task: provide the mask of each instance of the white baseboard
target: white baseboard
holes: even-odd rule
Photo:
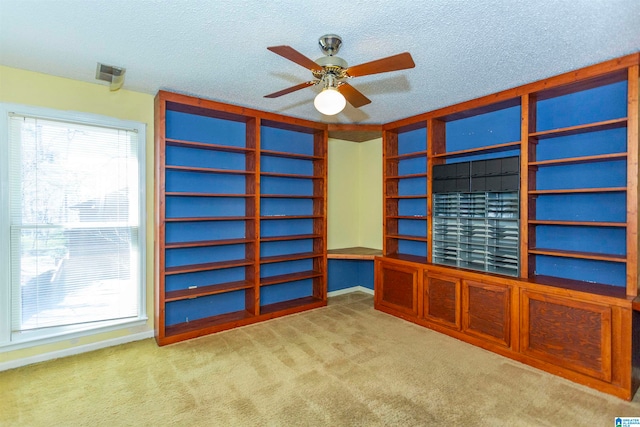
[[[333,291],[327,293],[327,296],[330,297],[341,295],[354,292],[363,292],[372,295],[374,295],[374,290],[372,289],[361,286],[355,286],[353,287],[347,288],[339,290]]]
[[[70,348],[18,359],[0,363],[0,371],[12,369],[32,364],[46,361],[96,350],[140,340],[154,337],[154,330],[139,333],[93,343]]]

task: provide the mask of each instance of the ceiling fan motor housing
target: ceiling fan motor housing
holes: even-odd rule
[[[331,56],[336,55],[338,52],[342,43],[341,37],[335,34],[327,34],[319,37],[319,45],[324,55]]]

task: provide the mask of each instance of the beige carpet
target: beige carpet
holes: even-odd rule
[[[572,383],[429,330],[373,310],[372,297],[361,292],[331,298],[328,307],[161,348],[151,339],[0,373],[0,425],[5,426],[236,426],[374,426],[378,425],[431,426],[613,426],[615,416],[640,416],[640,398],[630,403]]]

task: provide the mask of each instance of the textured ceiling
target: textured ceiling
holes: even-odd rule
[[[321,2],[306,0],[191,0],[187,1],[117,0],[0,0],[0,64],[94,83],[96,62],[127,68],[124,89],[154,94],[162,89],[318,121],[345,123],[384,123],[502,90],[640,50],[640,0],[417,0]],[[262,96],[311,79],[310,71],[267,50],[266,46],[288,45],[314,60],[322,55],[317,45],[319,36],[334,32],[344,39],[340,54],[351,66],[409,50],[417,66],[413,69],[356,78],[349,82],[373,101],[359,110],[349,106],[337,116],[324,117],[313,108],[313,99],[320,87],[312,87],[272,100]]]

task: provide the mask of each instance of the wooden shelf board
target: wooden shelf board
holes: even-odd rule
[[[253,152],[256,150],[252,148],[228,146],[215,144],[188,141],[172,139],[167,138],[165,142],[167,146],[171,146],[191,148],[202,149],[216,151],[234,152],[241,153]]]
[[[254,284],[248,281],[238,281],[234,282],[231,282],[213,285],[209,285],[196,288],[171,291],[165,292],[165,302],[168,302],[194,298],[223,293],[252,288]]]
[[[263,220],[276,220],[297,219],[318,219],[323,217],[320,215],[275,215],[273,216],[261,216],[260,219]]]
[[[215,216],[217,217],[191,217],[169,218],[165,218],[164,222],[188,222],[209,221],[232,221],[249,220],[253,220],[255,217],[241,216],[219,216],[221,217]]]
[[[536,275],[526,279],[518,279],[522,281],[529,283],[545,285],[571,290],[585,292],[598,295],[617,298],[626,299],[626,287],[609,285],[555,277],[552,276]]]
[[[226,245],[243,244],[250,243],[254,241],[253,239],[242,238],[232,239],[213,240],[201,241],[179,242],[165,243],[165,249],[172,249],[181,248],[196,247],[219,246]]]
[[[401,160],[414,158],[421,157],[426,157],[429,151],[425,150],[423,151],[414,152],[402,154],[389,156],[386,157],[386,160]]]
[[[627,153],[614,153],[610,154],[604,154],[600,155],[586,156],[570,158],[547,160],[543,161],[529,162],[529,166],[554,166],[572,164],[584,164],[617,160],[623,160],[627,158]]]
[[[313,195],[297,195],[277,194],[261,194],[260,197],[263,198],[276,198],[297,199],[319,199],[323,198],[323,196]]]
[[[255,316],[247,311],[243,310],[200,319],[195,320],[188,322],[165,327],[165,336],[168,337],[196,331],[211,327],[222,325],[249,319]]]
[[[327,251],[327,259],[365,260],[373,260],[377,256],[382,256],[382,250],[364,247],[350,247],[348,248],[332,249]]]
[[[539,190],[532,190],[527,193],[531,195],[560,194],[566,194],[589,193],[597,193],[620,192],[626,192],[628,188],[624,187],[609,187],[605,188],[589,188],[567,189]]]
[[[386,175],[385,180],[391,180],[406,179],[426,177],[428,176],[428,173],[424,172],[426,173],[420,173],[401,175],[387,176]]]
[[[260,307],[260,314],[270,314],[280,312],[289,311],[294,312],[302,310],[300,309],[313,308],[310,306],[315,306],[319,307],[325,305],[324,301],[320,299],[310,296],[306,297],[290,300],[272,304],[265,305]]]
[[[323,254],[316,253],[310,252],[301,253],[282,255],[263,257],[260,260],[260,264],[263,264],[279,262],[290,261],[323,257]]]
[[[324,237],[320,234],[302,234],[300,235],[277,236],[269,237],[261,237],[259,242],[265,242],[286,241],[295,240],[314,239]]]
[[[427,257],[418,256],[405,254],[392,254],[384,256],[388,258],[396,260],[406,261],[414,263],[425,264],[427,263]]]
[[[320,277],[324,274],[322,272],[310,270],[310,271],[299,272],[268,277],[262,278],[260,280],[260,286],[268,286],[283,283],[313,278]]]
[[[291,158],[305,160],[321,160],[325,158],[321,156],[292,153],[283,152],[271,150],[261,150],[260,153],[262,155],[278,157]]]
[[[265,172],[261,172],[260,174],[261,176],[278,177],[286,178],[303,179],[314,179],[316,180],[323,179],[323,177],[311,175],[294,174],[286,173]]]
[[[624,255],[600,254],[602,253],[584,252],[551,249],[537,248],[531,248],[528,252],[529,254],[544,255],[559,257],[582,259],[606,261],[623,263],[626,262],[626,256]]]
[[[528,137],[539,139],[544,139],[565,136],[573,135],[590,132],[626,127],[627,123],[627,117],[624,118],[616,119],[581,125],[555,129],[530,133]]]
[[[179,274],[192,272],[213,270],[220,269],[238,267],[252,265],[253,261],[246,259],[240,260],[222,261],[207,263],[194,264],[183,266],[169,267],[165,268],[165,275]]]
[[[387,195],[386,198],[389,199],[426,199],[428,195],[424,194],[422,195],[407,195],[403,196],[393,195]]]
[[[207,193],[185,192],[165,192],[165,196],[182,197],[217,197],[240,198],[250,198],[255,196],[255,194],[233,194],[211,193]]]
[[[505,143],[487,146],[450,152],[433,154],[432,158],[450,158],[459,157],[477,154],[495,153],[500,152],[506,151],[513,150],[520,147],[521,142],[519,141]]]
[[[386,236],[387,238],[391,238],[403,240],[408,240],[415,241],[426,242],[430,239],[424,236],[400,235],[402,234],[387,234]]]
[[[527,222],[531,225],[548,225],[571,226],[582,226],[605,227],[621,227],[623,228],[627,226],[627,224],[623,222],[607,222],[585,221],[567,221],[545,220],[530,220]]]
[[[235,170],[212,168],[197,167],[183,166],[178,166],[166,165],[165,170],[193,172],[203,173],[222,174],[250,175],[255,174],[255,171],[239,170]]]

